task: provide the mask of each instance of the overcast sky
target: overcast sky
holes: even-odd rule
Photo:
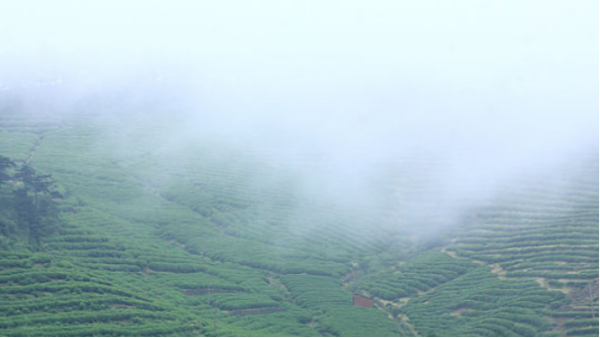
[[[593,0],[560,1],[542,0],[463,1],[459,0],[391,1],[278,1],[152,1],[111,1],[1,0],[0,5],[0,52],[4,62],[26,63],[46,59],[69,65],[124,66],[135,67],[159,60],[197,66],[200,72],[214,81],[227,85],[262,87],[271,90],[284,90],[289,87],[314,87],[316,91],[331,86],[358,86],[384,82],[415,84],[466,89],[512,90],[517,91],[562,89],[575,85],[582,89],[598,83],[598,2]]]
[[[130,76],[145,81],[187,81],[193,84],[191,111],[197,111],[204,125],[232,137],[249,137],[289,132],[305,135],[305,143],[337,155],[356,148],[376,158],[404,149],[430,148],[442,152],[459,149],[468,155],[457,155],[465,163],[484,158],[495,169],[499,163],[569,152],[585,143],[598,142],[598,88],[599,32],[597,0],[518,0],[486,1],[446,0],[392,1],[325,0],[315,1],[226,1],[116,1],[0,0],[0,85],[57,78],[100,81],[106,88]],[[274,137],[266,140],[275,150],[278,146],[285,143]],[[353,162],[340,155],[343,165]],[[354,158],[355,163],[373,160]]]

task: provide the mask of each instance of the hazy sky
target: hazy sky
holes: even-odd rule
[[[92,79],[116,78],[155,70],[163,75],[178,71],[191,77],[204,93],[203,99],[217,106],[234,104],[245,107],[246,112],[281,115],[315,115],[323,119],[340,114],[354,118],[362,125],[368,120],[385,130],[387,123],[403,116],[413,121],[435,117],[443,126],[459,119],[463,124],[493,122],[503,125],[503,116],[523,120],[528,129],[534,124],[560,129],[566,124],[583,127],[598,123],[598,2],[594,0],[415,1],[106,1],[0,0],[0,83],[80,73]]]
[[[173,62],[196,67],[198,72],[216,84],[274,91],[302,88],[310,92],[335,91],[378,84],[411,86],[420,85],[435,89],[441,88],[502,90],[523,93],[565,89],[574,85],[587,91],[597,89],[598,59],[598,2],[593,0],[559,1],[545,0],[453,1],[352,1],[244,1],[111,1],[1,0],[0,5],[0,51],[3,61],[32,66],[30,62],[64,63],[67,68],[80,64],[85,67],[140,67],[154,61]]]
[[[184,83],[191,88],[189,111],[197,116],[199,126],[245,143],[257,136],[276,153],[289,154],[291,139],[304,144],[304,151],[321,151],[330,155],[344,167],[353,167],[410,149],[436,151],[457,158],[456,172],[464,172],[462,164],[481,163],[485,168],[479,174],[519,167],[525,159],[543,159],[574,151],[584,143],[598,144],[599,22],[597,0],[512,0],[326,1],[223,1],[103,1],[0,0],[0,87],[24,81],[47,81],[57,78],[99,83],[107,88],[126,80],[134,86],[153,81]]]

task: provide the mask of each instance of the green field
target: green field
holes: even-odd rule
[[[123,114],[119,104],[109,105],[90,100],[74,106],[69,113],[27,108],[3,97],[0,101],[0,154],[52,177],[62,197],[57,201],[58,223],[36,243],[29,241],[12,211],[11,181],[0,187],[0,336],[536,336],[598,336],[598,148],[584,149],[558,170],[541,167],[514,181],[504,183],[493,197],[473,208],[463,209],[451,226],[438,227],[445,214],[426,198],[437,191],[427,181],[434,176],[434,161],[414,154],[380,169],[382,179],[374,181],[371,188],[382,200],[398,198],[430,218],[420,218],[393,203],[351,207],[329,198],[313,199],[303,192],[303,183],[289,166],[263,158],[259,149],[242,149],[227,141],[195,134],[193,144],[184,141],[185,114],[144,113],[142,106],[135,114]],[[369,296],[376,301],[373,309],[352,306],[353,292]],[[431,235],[418,237],[410,227],[426,227]]]

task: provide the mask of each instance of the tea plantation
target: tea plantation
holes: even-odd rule
[[[103,104],[93,100],[74,106],[68,114],[3,98],[0,102],[0,154],[16,165],[4,171],[12,177],[23,164],[32,168],[40,175],[50,175],[55,191],[56,217],[36,242],[28,239],[31,231],[18,216],[13,202],[20,184],[15,178],[1,182],[0,196],[0,336],[538,336],[598,336],[598,149],[585,149],[559,170],[540,169],[515,181],[505,183],[494,197],[477,207],[465,209],[454,225],[431,231],[432,235],[418,237],[410,228],[413,217],[393,203],[353,208],[326,198],[312,198],[303,192],[303,182],[285,165],[264,157],[259,149],[242,149],[225,140],[195,135],[192,144],[186,141],[185,115],[149,113],[124,114],[120,104]],[[398,165],[381,169],[392,174],[372,185],[378,196],[400,197],[425,210],[433,207],[420,193],[432,176],[429,159],[416,156],[398,159]],[[354,292],[374,299],[374,308],[353,307]],[[437,217],[434,210],[425,214]]]

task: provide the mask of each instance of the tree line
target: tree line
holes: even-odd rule
[[[17,237],[24,236],[32,246],[39,246],[42,238],[54,231],[57,225],[58,213],[57,200],[63,197],[56,189],[56,183],[50,175],[44,175],[37,173],[35,169],[26,163],[18,163],[7,157],[0,155],[0,235],[7,237]]]

